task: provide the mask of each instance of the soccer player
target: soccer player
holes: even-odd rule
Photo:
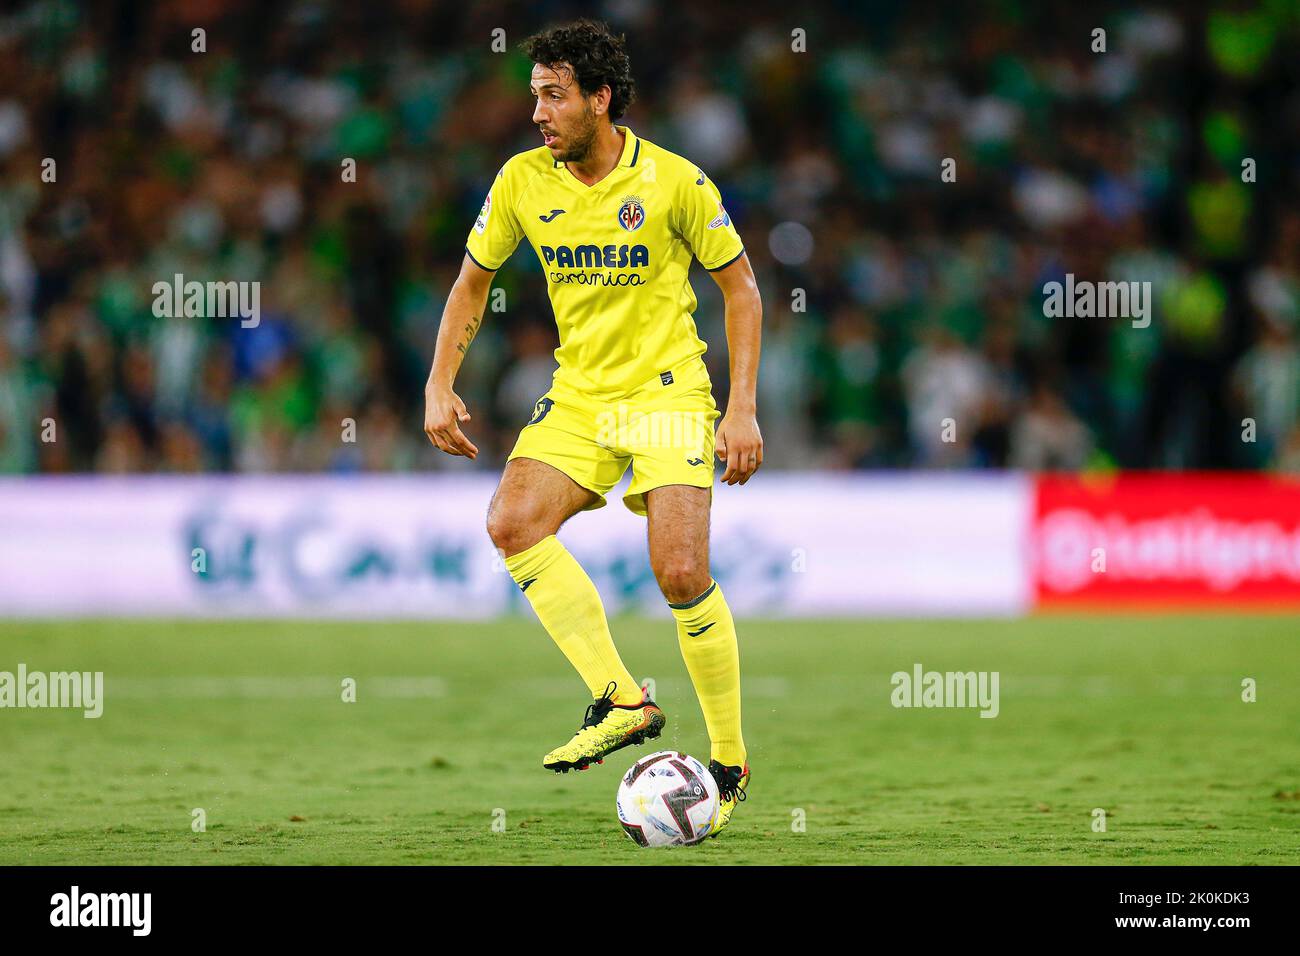
[[[543,266],[558,328],[557,371],[512,450],[487,515],[487,531],[542,624],[582,677],[594,699],[577,733],[542,759],[544,767],[558,771],[584,769],[620,748],[660,736],[666,717],[626,669],[615,647],[597,589],[555,533],[575,513],[605,506],[605,496],[631,466],[633,477],[623,503],[648,520],[650,566],[676,620],[679,643],[711,736],[711,770],[722,796],[714,834],[726,826],[748,785],[749,771],[741,729],[739,657],[733,616],[708,566],[709,528],[715,446],[725,485],[745,484],[763,461],[763,445],[756,419],[756,383],[760,346],[761,303],[751,265],[717,188],[697,166],[617,125],[633,98],[634,86],[623,42],[600,23],[581,20],[533,36],[523,46],[534,63],[530,87],[543,146],[515,155],[502,166],[469,234],[462,268],[446,303],[426,393],[425,433],[441,451],[474,459],[478,450],[461,428],[471,417],[453,388],[454,378],[482,320],[493,274],[526,238]],[[697,302],[687,276],[694,256],[723,291],[731,393],[719,425],[701,341],[692,318]]]

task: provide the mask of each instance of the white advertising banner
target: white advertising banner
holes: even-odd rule
[[[525,603],[484,532],[494,476],[437,476],[91,477],[0,479],[0,617],[119,615],[479,618],[524,610]],[[744,487],[715,487],[711,566],[737,614],[752,616],[883,615],[1011,615],[1027,611],[1029,600],[1026,552],[1033,485],[1019,476],[773,474],[761,474]],[[609,609],[667,614],[646,555],[645,521],[624,509],[618,489],[604,509],[575,516],[559,534],[596,583]]]

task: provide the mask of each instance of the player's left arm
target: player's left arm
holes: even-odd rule
[[[721,289],[725,302],[725,326],[729,352],[730,390],[725,412],[716,434],[717,456],[727,463],[721,480],[729,485],[746,483],[763,461],[763,444],[756,419],[756,389],[760,347],[762,307],[756,281],[741,239],[722,202],[720,191],[701,169],[685,170],[679,175],[675,207],[675,229]]]
[[[734,262],[709,273],[722,291],[725,303],[725,328],[729,352],[730,389],[725,412],[716,434],[717,456],[727,464],[721,480],[728,484],[745,484],[763,462],[763,442],[756,418],[756,391],[761,342],[762,304],[755,277],[747,255],[743,252]]]

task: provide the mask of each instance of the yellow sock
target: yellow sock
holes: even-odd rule
[[[676,620],[680,647],[702,709],[711,742],[711,757],[728,766],[745,766],[746,752],[741,731],[740,671],[737,638],[733,618],[720,588],[715,580],[704,593],[690,603],[669,605]]]
[[[532,605],[541,623],[587,684],[593,698],[602,697],[610,681],[616,684],[614,699],[619,704],[638,703],[642,697],[639,686],[623,664],[613,642],[599,594],[585,571],[553,534],[526,550],[505,559],[506,568]]]

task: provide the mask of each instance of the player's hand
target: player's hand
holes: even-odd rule
[[[471,417],[461,399],[449,388],[436,388],[426,391],[424,431],[434,445],[445,453],[476,459],[478,448],[461,432],[460,423],[470,421]]]
[[[745,484],[763,462],[763,442],[754,413],[738,413],[729,409],[718,427],[716,438],[716,451],[718,458],[727,464],[720,480],[730,485]]]

